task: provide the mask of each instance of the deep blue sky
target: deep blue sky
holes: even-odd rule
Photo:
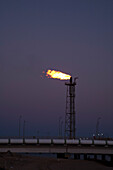
[[[45,78],[42,80],[40,76],[43,70],[54,69],[62,71],[70,74],[79,77],[76,88],[76,120],[77,136],[91,136],[95,133],[97,118],[101,116],[99,130],[107,136],[113,136],[113,55],[113,0],[41,0],[21,0],[17,1],[13,0],[1,0],[0,3],[0,76],[1,80],[0,87],[0,136],[14,135],[18,135],[19,116],[22,115],[21,124],[21,135],[22,131],[23,121],[26,120],[26,135],[36,135],[38,130],[41,135],[58,135],[58,120],[61,115],[64,122],[65,109],[66,93],[65,81],[62,81]]]

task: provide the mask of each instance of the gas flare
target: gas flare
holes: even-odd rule
[[[71,76],[62,72],[53,70],[49,70],[46,72],[46,76],[50,78],[63,80],[67,80],[71,78]]]

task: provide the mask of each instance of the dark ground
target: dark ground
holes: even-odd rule
[[[42,157],[30,156],[26,156],[17,154],[7,153],[3,153],[5,154],[0,154],[0,170],[109,170],[113,169],[113,167],[109,167],[109,166],[104,164],[97,161],[97,162],[89,160],[78,160],[66,159],[48,158]]]

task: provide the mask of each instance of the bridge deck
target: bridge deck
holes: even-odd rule
[[[84,154],[104,154],[113,155],[113,147],[109,146],[110,147],[106,146],[83,146],[81,145],[77,146],[67,145],[69,146],[65,145],[0,145],[0,152],[6,152],[8,151],[16,153],[67,153]]]

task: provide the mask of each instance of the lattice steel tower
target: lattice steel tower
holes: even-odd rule
[[[67,87],[66,102],[66,106],[65,121],[65,138],[75,139],[75,131],[76,133],[75,124],[75,91],[76,79],[78,79],[78,77],[74,78],[74,82],[72,82],[72,78],[71,76],[70,81],[69,83],[65,83],[65,84]]]

